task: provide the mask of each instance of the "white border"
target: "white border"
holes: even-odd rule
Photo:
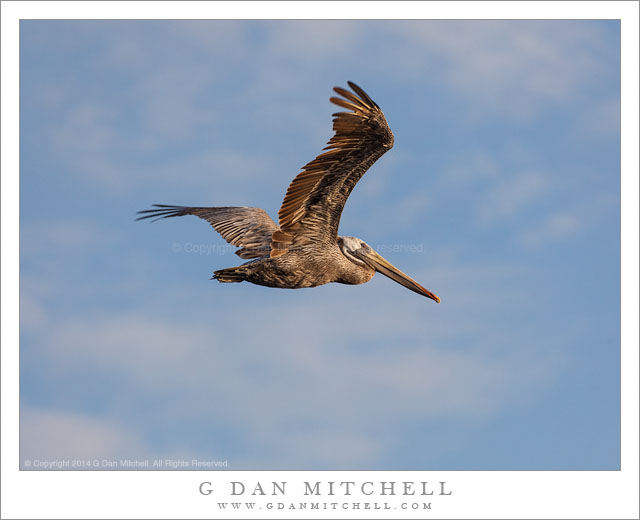
[[[638,2],[583,2],[144,2],[1,2],[2,13],[2,286],[2,518],[249,518],[325,518],[330,516],[357,518],[638,518],[638,149]],[[210,18],[285,18],[362,19],[459,18],[622,19],[622,266],[622,471],[594,472],[169,472],[18,472],[18,236],[18,71],[19,19],[145,18],[166,19]],[[255,482],[287,481],[287,497],[257,497],[256,502],[308,501],[309,497],[295,496],[305,481],[446,481],[454,495],[429,497],[340,496],[320,498],[329,502],[432,502],[432,511],[373,510],[293,511],[275,509],[220,511],[216,502],[228,500],[229,481],[245,481],[249,490]],[[198,493],[199,483],[210,480],[216,492],[208,498]]]

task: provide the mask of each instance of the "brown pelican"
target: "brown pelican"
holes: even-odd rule
[[[154,209],[137,212],[142,215],[136,220],[194,215],[207,221],[229,243],[240,248],[236,253],[239,257],[251,260],[239,266],[214,271],[212,279],[222,282],[248,282],[269,287],[286,288],[314,287],[332,282],[347,284],[361,284],[369,281],[377,271],[409,289],[439,303],[440,299],[387,261],[362,240],[348,236],[338,236],[338,226],[345,202],[356,184],[373,163],[393,146],[394,137],[379,106],[356,84],[347,82],[354,93],[336,86],[333,90],[343,98],[331,97],[331,102],[350,111],[333,114],[333,129],[335,133],[324,150],[328,150],[306,165],[289,186],[278,214],[279,226],[274,222],[263,209],[249,207],[189,207],[154,204]]]

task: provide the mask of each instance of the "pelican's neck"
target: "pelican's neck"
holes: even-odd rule
[[[335,281],[339,283],[354,285],[365,283],[369,281],[375,274],[375,270],[369,266],[363,263],[362,265],[356,263],[342,251],[342,249],[338,248],[340,270]]]

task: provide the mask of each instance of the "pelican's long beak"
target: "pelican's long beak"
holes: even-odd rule
[[[367,250],[369,251],[360,250],[356,253],[361,259],[378,272],[386,276],[414,292],[420,294],[440,303],[440,298],[423,287],[414,280],[394,266],[372,249]]]

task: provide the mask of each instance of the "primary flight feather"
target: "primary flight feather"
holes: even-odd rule
[[[360,284],[369,281],[377,271],[415,292],[440,303],[439,298],[388,262],[363,241],[354,237],[338,236],[340,218],[347,199],[356,184],[373,163],[393,146],[394,137],[379,106],[355,83],[347,82],[353,92],[337,87],[333,90],[342,97],[331,97],[329,101],[349,111],[334,114],[333,125],[334,135],[328,142],[324,152],[306,165],[290,184],[278,213],[278,226],[263,209],[247,207],[188,207],[155,204],[153,209],[138,212],[141,216],[136,220],[194,215],[208,221],[227,242],[240,248],[235,254],[251,260],[239,266],[215,271],[212,278],[222,282],[248,282],[269,287],[294,288],[314,287],[328,283]]]

